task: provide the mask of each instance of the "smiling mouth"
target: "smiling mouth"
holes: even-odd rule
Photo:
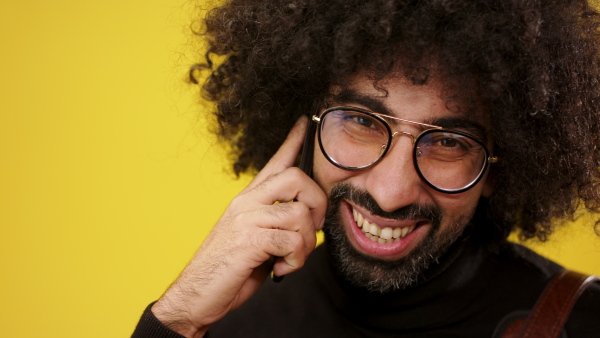
[[[369,239],[374,242],[382,244],[388,244],[397,242],[403,238],[404,238],[414,231],[418,224],[419,223],[403,227],[386,227],[382,228],[375,223],[371,223],[368,221],[358,212],[352,207],[352,211],[355,222],[365,235]]]

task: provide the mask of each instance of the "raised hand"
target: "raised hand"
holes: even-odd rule
[[[250,184],[234,199],[183,272],[162,297],[154,304],[152,311],[159,320],[172,329],[187,337],[203,337],[209,326],[243,303],[255,293],[271,270],[279,277],[300,269],[316,245],[316,231],[322,227],[327,203],[326,195],[316,183],[298,168],[292,167],[302,145],[308,119],[303,117],[295,125],[277,152]]]

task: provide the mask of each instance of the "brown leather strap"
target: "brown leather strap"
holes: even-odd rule
[[[525,323],[527,319],[523,318],[524,319],[519,319],[513,322],[503,333],[501,338],[516,338],[521,337],[522,331],[524,327]]]
[[[516,320],[504,333],[502,338],[515,337],[558,337],[577,299],[586,288],[590,284],[599,278],[568,270],[563,270],[554,277],[546,287],[533,309],[527,320]]]

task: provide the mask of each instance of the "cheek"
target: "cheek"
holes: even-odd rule
[[[452,219],[463,216],[474,211],[479,201],[482,191],[482,185],[479,184],[466,192],[454,195],[443,194],[437,193],[434,198],[436,203],[443,211],[445,216]]]
[[[330,163],[323,155],[319,146],[317,145],[314,152],[313,173],[314,180],[319,184],[324,191],[329,192],[333,186],[358,174],[357,173],[341,169]]]

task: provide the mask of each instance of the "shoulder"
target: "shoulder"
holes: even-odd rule
[[[549,259],[520,244],[509,242],[504,242],[501,246],[501,248],[496,256],[495,256],[499,263],[504,264],[510,264],[510,269],[516,269],[516,271],[526,271],[530,274],[538,275],[545,279],[549,279],[558,272],[563,269],[563,267]]]
[[[533,305],[545,287],[555,274],[563,270],[563,267],[556,263],[519,244],[509,242],[505,242],[489,257],[494,269],[492,283],[496,289],[500,290],[504,297],[511,298],[517,302],[523,308],[528,308]]]
[[[563,267],[523,246],[513,243],[508,243],[493,257],[499,270],[495,277],[503,282],[495,282],[498,288],[520,305],[507,315],[505,319],[517,316],[523,317],[527,315],[538,299],[543,291],[550,281]],[[600,323],[598,315],[600,311],[600,282],[596,281],[586,288],[577,301],[564,327],[568,337],[596,337],[600,331]],[[503,273],[507,276],[502,277]]]
[[[600,281],[597,280],[596,282],[588,286],[579,298],[575,305],[567,322],[565,328],[570,337],[598,337],[600,330]]]

